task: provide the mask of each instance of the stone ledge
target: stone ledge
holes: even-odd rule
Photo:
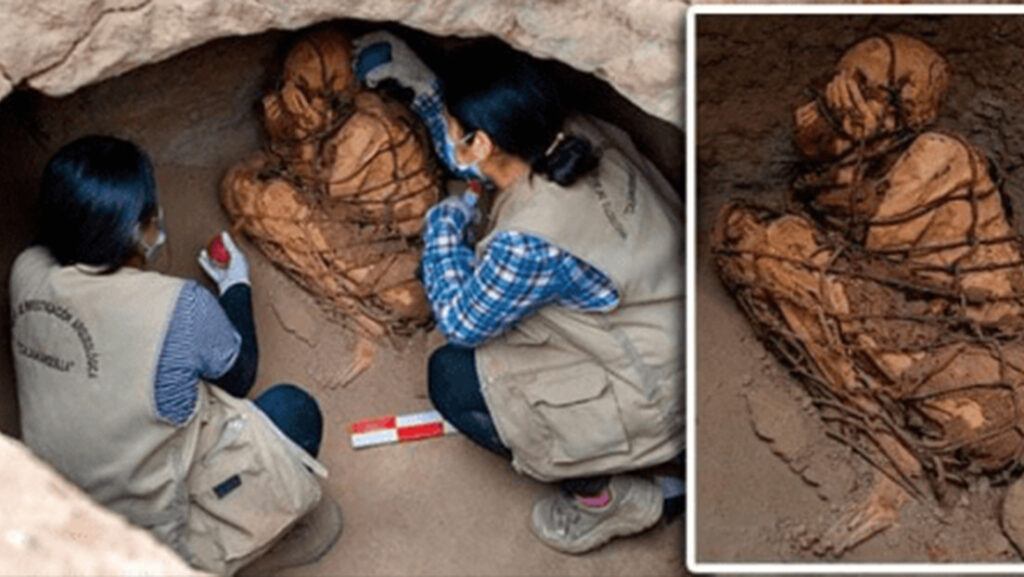
[[[554,58],[606,81],[647,113],[683,127],[683,44],[686,2],[679,0],[351,0],[309,0],[302,2],[243,0],[38,0],[33,2],[7,3],[0,25],[0,99],[21,84],[54,96],[66,95],[81,87],[169,57],[220,37],[254,34],[271,29],[296,29],[331,19],[348,18],[376,21],[394,21],[432,34],[471,37],[493,35],[526,52],[542,58]]]
[[[0,433],[0,491],[3,495],[3,513],[0,517],[0,575],[201,575],[144,530],[132,525],[122,517],[101,507],[28,450],[23,444]]]

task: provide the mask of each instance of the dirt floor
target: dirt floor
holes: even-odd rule
[[[506,463],[459,436],[354,452],[349,446],[346,427],[353,420],[390,413],[430,409],[426,393],[426,365],[429,352],[444,342],[437,332],[407,339],[394,348],[382,345],[372,368],[345,387],[338,386],[350,363],[356,338],[323,319],[311,299],[251,246],[243,241],[251,262],[256,322],[262,355],[255,394],[284,380],[310,387],[326,414],[326,432],[321,459],[330,471],[328,490],[343,505],[345,532],[336,547],[320,563],[291,571],[290,575],[673,575],[683,573],[682,522],[661,525],[641,537],[615,542],[599,551],[580,557],[564,556],[545,547],[528,530],[531,502],[551,488],[514,473]],[[136,141],[153,157],[168,227],[169,247],[153,268],[180,277],[204,278],[194,256],[212,235],[228,226],[216,189],[228,166],[260,147],[262,138],[253,107],[265,88],[274,82],[290,34],[272,33],[256,37],[221,40],[170,60],[82,90],[67,98],[52,99],[24,93],[13,95],[0,106],[0,226],[3,236],[0,252],[0,429],[17,435],[17,415],[10,355],[6,285],[10,264],[32,235],[31,217],[38,177],[47,158],[63,143],[87,133],[109,133]],[[631,125],[648,135],[642,146],[665,165],[679,167],[670,177],[681,180],[681,133],[663,123],[634,117]],[[590,88],[609,108],[625,115],[630,108],[613,99],[610,87]]]
[[[814,553],[816,539],[845,512],[865,498],[873,474],[864,461],[827,437],[798,381],[757,341],[748,323],[717,278],[709,255],[708,234],[716,214],[727,199],[741,197],[779,203],[794,174],[795,153],[790,140],[793,109],[807,97],[804,88],[817,77],[826,76],[845,49],[868,34],[897,31],[916,35],[935,46],[952,63],[954,74],[938,127],[959,133],[987,150],[1006,173],[1006,185],[1018,208],[1023,205],[1024,167],[1024,72],[1019,65],[1024,18],[1003,16],[931,17],[702,16],[698,21],[698,152],[697,373],[697,490],[697,558],[703,562],[756,562],[828,560]],[[1017,561],[1021,559],[999,529],[998,513],[1005,488],[982,483],[953,495],[942,521],[919,504],[905,506],[900,523],[843,555],[843,561]]]

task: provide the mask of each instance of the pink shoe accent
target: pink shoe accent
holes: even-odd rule
[[[610,491],[606,490],[599,495],[592,497],[585,497],[577,495],[576,497],[579,502],[587,507],[596,508],[602,508],[607,506],[611,502],[612,498]]]

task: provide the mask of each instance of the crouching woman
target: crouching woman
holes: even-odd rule
[[[323,494],[316,475],[327,473],[316,460],[322,433],[322,416],[314,399],[293,385],[273,386],[254,401],[244,400],[253,385],[258,357],[246,258],[226,233],[221,236],[231,257],[225,268],[214,264],[204,249],[199,262],[218,285],[219,300],[195,282],[143,270],[166,239],[151,163],[137,146],[117,138],[85,137],[62,148],[47,165],[41,184],[37,242],[18,257],[11,272],[12,335],[23,439],[33,451],[101,503],[151,532],[197,568],[230,575],[270,550],[286,532],[305,529],[304,551],[282,547],[265,561],[273,567],[305,561],[331,547],[340,532],[340,514],[334,501]]]
[[[400,41],[383,33],[361,40],[357,73],[372,83],[389,77],[414,90],[413,107],[427,123],[439,154],[454,174],[487,181],[498,191],[482,239],[474,245],[471,230],[479,215],[469,196],[450,197],[429,211],[424,228],[423,281],[439,326],[450,342],[435,352],[429,362],[429,396],[444,417],[476,443],[509,459],[518,471],[545,482],[560,481],[564,490],[539,501],[533,508],[532,529],[541,542],[563,552],[580,553],[594,549],[610,539],[643,531],[661,519],[667,497],[679,504],[681,482],[661,484],[631,472],[678,459],[684,447],[682,353],[684,290],[682,212],[678,195],[621,130],[592,118],[567,113],[553,80],[529,60],[504,51],[469,49],[448,59],[453,76],[445,79],[442,105],[441,85]]]

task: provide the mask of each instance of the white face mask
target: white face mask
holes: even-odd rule
[[[164,216],[162,208],[159,208],[156,216],[158,231],[157,238],[152,245],[146,241],[142,223],[136,225],[135,233],[137,250],[143,257],[146,263],[151,262],[158,256],[161,249],[165,246],[167,238],[165,230],[165,225]]]

